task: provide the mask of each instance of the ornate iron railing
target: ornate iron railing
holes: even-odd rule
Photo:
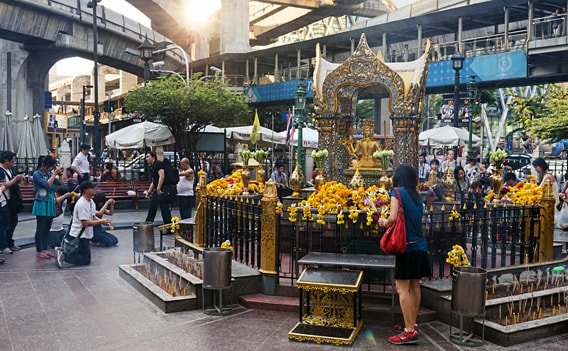
[[[447,205],[429,209],[423,216],[424,235],[428,244],[432,267],[432,279],[450,276],[450,266],[445,261],[448,253],[455,244],[463,245],[473,266],[491,268],[519,265],[535,261],[535,254],[539,241],[541,215],[540,206],[494,205],[480,203],[467,203],[460,208]],[[297,261],[307,253],[312,251],[384,255],[378,246],[383,230],[375,225],[366,226],[365,214],[360,214],[356,224],[345,213],[345,224],[337,225],[335,216],[328,217],[325,225],[316,224],[315,220],[306,221],[300,209],[297,214],[297,221],[291,224],[286,211],[281,218],[278,246],[279,251],[279,278],[281,282],[294,282],[300,273]],[[459,214],[459,218],[450,219],[453,210]]]
[[[229,240],[234,248],[234,259],[242,263],[255,268],[260,267],[261,211],[260,196],[226,196],[220,197],[208,196],[205,202],[205,247],[219,247],[224,241]]]

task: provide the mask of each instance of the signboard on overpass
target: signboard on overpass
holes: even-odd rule
[[[245,101],[250,104],[269,103],[267,102],[285,101],[294,100],[296,89],[301,80],[290,80],[292,81],[281,82],[269,84],[248,86],[244,88]],[[305,79],[303,81],[306,86],[307,99],[313,99],[312,84],[312,79]]]
[[[464,61],[463,68],[460,72],[460,80],[461,84],[467,84],[471,75],[476,75],[476,82],[489,81],[495,81],[507,79],[522,78],[527,78],[527,59],[525,51],[521,50],[496,54],[468,57]],[[455,72],[452,67],[452,61],[449,59],[444,61],[430,62],[428,65],[428,71],[426,79],[426,87],[445,86],[454,86]]]

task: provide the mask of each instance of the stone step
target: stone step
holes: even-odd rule
[[[299,313],[299,297],[277,296],[258,294],[246,295],[240,297],[239,303],[246,308],[255,309],[292,312]],[[391,317],[390,297],[376,296],[369,297],[366,293],[363,297],[362,315],[364,320],[383,321],[389,321],[393,320],[397,322],[402,321],[402,314],[397,302]],[[418,320],[421,323],[434,321],[438,319],[436,312],[422,306],[419,311]]]

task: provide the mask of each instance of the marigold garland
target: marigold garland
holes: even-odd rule
[[[463,266],[469,266],[470,264],[469,260],[462,246],[460,245],[453,245],[451,250],[449,251],[447,255],[446,262],[454,267]]]

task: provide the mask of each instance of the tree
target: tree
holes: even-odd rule
[[[534,120],[542,116],[546,110],[545,95],[540,95],[536,94],[531,96],[516,95],[510,89],[510,94],[514,96],[510,104],[512,115],[513,113],[513,119],[509,124],[517,127],[512,131],[525,131],[529,130]]]
[[[557,86],[551,86],[548,90],[545,99],[546,110],[540,118],[533,120],[529,129],[531,133],[541,139],[551,142],[555,142],[559,140],[568,138],[568,91]]]
[[[213,124],[219,127],[246,123],[247,119],[253,120],[248,114],[248,107],[244,99],[244,95],[229,92],[216,80],[204,82],[197,79],[192,79],[187,83],[176,75],[172,75],[147,82],[146,84],[130,91],[125,99],[125,105],[128,110],[142,113],[149,121],[159,117],[163,124],[167,125],[175,138],[178,150],[185,150],[189,155],[194,152],[201,133],[205,126]]]

